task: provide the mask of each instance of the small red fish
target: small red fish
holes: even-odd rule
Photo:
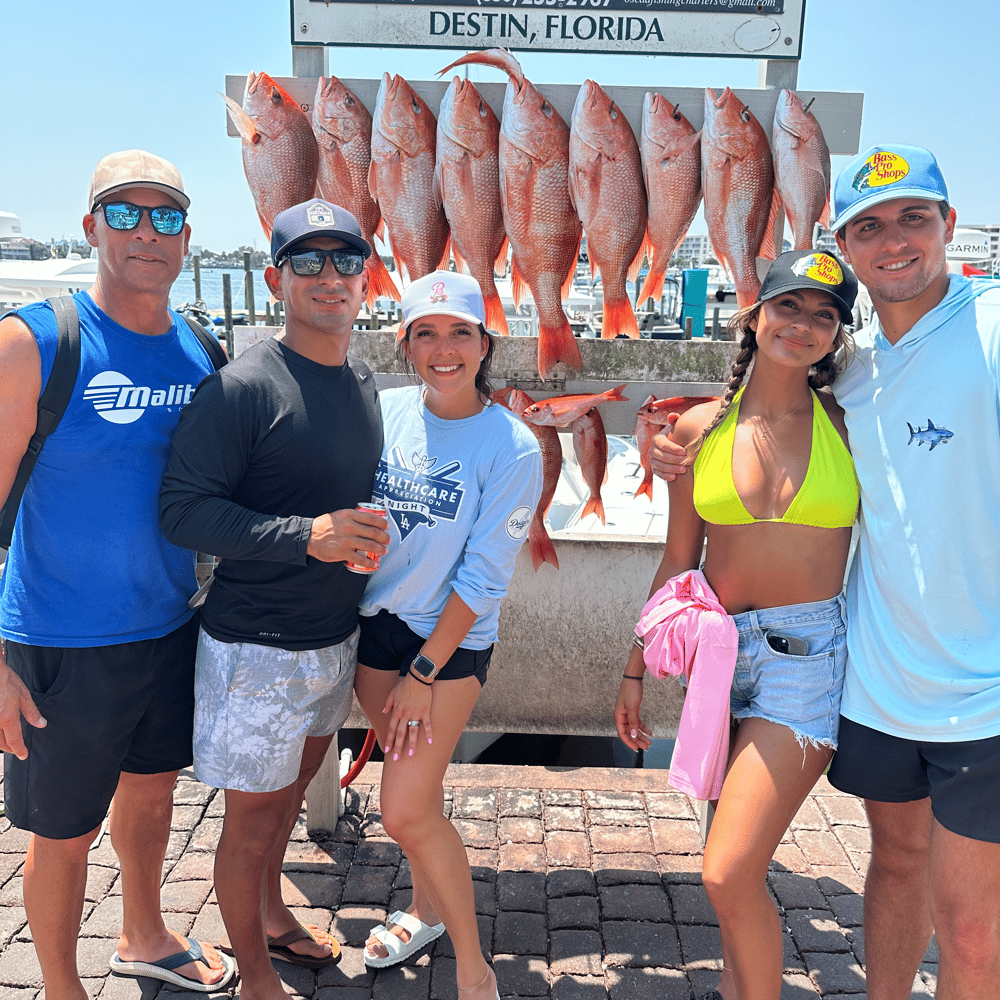
[[[678,396],[665,399],[656,400],[653,396],[643,404],[639,411],[639,416],[651,424],[668,427],[671,423],[668,418],[671,414],[681,415],[692,407],[719,399],[719,396]]]
[[[557,427],[569,425],[592,408],[602,403],[610,401],[627,401],[628,397],[622,394],[625,383],[599,394],[573,394],[549,398],[528,406],[521,414],[522,418],[530,424],[543,425]]]
[[[590,494],[582,514],[583,518],[594,512],[599,516],[603,524],[607,522],[601,492],[601,488],[606,474],[608,443],[603,421],[598,410],[595,406],[573,422],[573,440],[574,448],[584,481],[590,490]]]
[[[540,500],[529,528],[529,549],[534,570],[537,571],[543,562],[548,562],[558,570],[559,564],[555,550],[544,524],[544,517],[551,503],[562,468],[562,449],[557,430],[551,426],[540,426],[524,421],[535,435],[541,449],[543,468],[543,483]],[[494,392],[495,401],[502,402],[497,396],[506,393],[509,408],[523,419],[523,412],[533,405],[533,399],[520,389],[507,389]]]
[[[638,413],[635,433],[637,446],[639,453],[640,465],[644,472],[644,478],[634,494],[635,498],[641,494],[646,495],[652,503],[652,492],[653,474],[649,458],[649,452],[653,439],[658,431],[658,426],[652,423],[643,416],[643,410],[649,405],[655,401],[655,396],[650,394],[643,403]]]

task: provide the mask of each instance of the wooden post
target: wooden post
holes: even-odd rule
[[[271,311],[270,301],[265,304],[265,325],[269,327],[272,326]]]
[[[194,286],[195,300],[201,300],[201,286],[200,263],[200,256],[194,256],[193,261],[193,270]]]
[[[683,340],[692,340],[693,323],[693,319],[690,315],[685,318],[684,335]]]
[[[223,272],[223,293],[225,325],[224,323],[226,345],[227,351],[230,358],[234,358],[234,347],[232,313],[232,304],[231,275],[227,272]]]
[[[716,342],[719,339],[720,323],[720,309],[717,305],[713,310],[711,339]]]
[[[248,313],[248,323],[252,326],[256,325],[254,283],[253,276],[253,272],[251,268],[251,256],[249,252],[244,252],[243,257],[244,258],[245,286],[245,302]]]

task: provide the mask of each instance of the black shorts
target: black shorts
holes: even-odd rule
[[[361,631],[358,652],[358,663],[377,670],[396,671],[401,675],[406,674],[413,660],[426,641],[395,615],[383,609],[373,616],[360,618]],[[437,679],[448,680],[475,676],[481,685],[485,684],[493,649],[492,643],[486,650],[476,650],[459,647],[438,673]]]
[[[4,788],[7,815],[13,825],[53,840],[80,837],[102,824],[122,773],[153,774],[175,771],[191,764],[194,699],[194,663],[198,631],[198,615],[162,638],[96,647],[64,648],[6,643],[6,661],[26,685],[47,725],[39,730],[21,721],[28,757],[23,762],[8,752],[4,759]]]
[[[934,742],[909,740],[874,730],[841,716],[838,747],[828,774],[830,784],[842,791],[878,802],[907,802],[930,798],[933,816],[946,829],[961,836],[984,842],[1000,843],[1000,736],[964,742]]]

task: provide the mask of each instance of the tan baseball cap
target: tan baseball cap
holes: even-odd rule
[[[107,196],[130,187],[144,187],[161,191],[173,198],[182,209],[187,210],[191,201],[184,192],[180,173],[172,163],[154,154],[141,150],[134,149],[109,154],[98,163],[90,182],[88,202],[90,213]]]

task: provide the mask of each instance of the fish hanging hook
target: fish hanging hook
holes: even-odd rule
[[[814,97],[804,106],[803,111],[807,113],[813,104],[816,101],[816,97]]]

